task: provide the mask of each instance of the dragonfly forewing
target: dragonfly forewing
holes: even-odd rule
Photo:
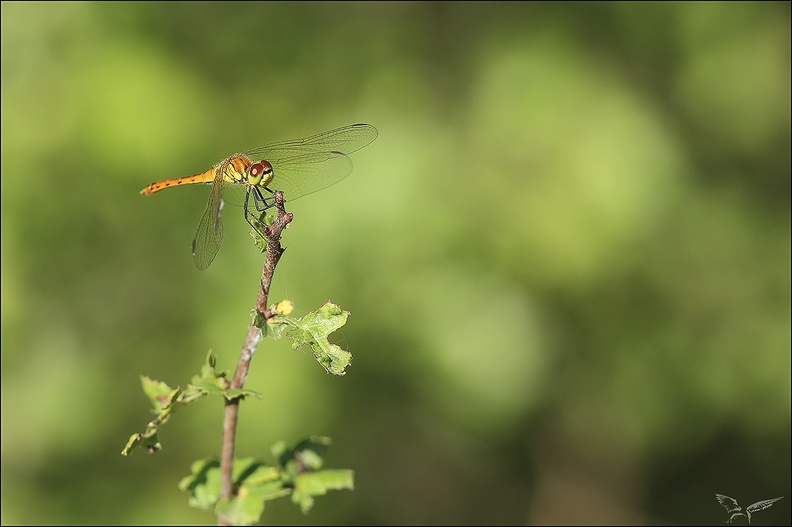
[[[356,124],[339,128],[302,139],[296,139],[273,143],[252,149],[243,154],[252,159],[265,159],[274,164],[289,158],[317,152],[337,152],[343,154],[350,154],[364,147],[374,141],[377,137],[378,133],[375,127],[367,124]]]

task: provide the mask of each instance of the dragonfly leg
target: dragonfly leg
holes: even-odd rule
[[[249,224],[262,238],[266,238],[260,227],[261,227],[262,223],[256,216],[252,215],[248,206],[251,194],[250,190],[248,188],[244,202],[244,217]],[[258,189],[254,189],[253,196],[254,206],[259,213],[259,216],[267,208],[260,210],[259,209],[257,198]],[[260,199],[265,199],[261,196],[259,196]]]
[[[254,203],[255,207],[258,212],[262,212],[274,206],[274,196],[269,196],[265,197],[262,193],[260,188],[254,187],[252,190],[254,194]],[[264,189],[270,192],[269,189]]]

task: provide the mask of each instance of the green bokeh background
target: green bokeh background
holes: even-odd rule
[[[270,300],[292,299],[301,315],[331,299],[352,313],[347,326],[333,337],[355,357],[346,377],[332,378],[304,351],[292,351],[287,342],[262,341],[246,386],[266,396],[242,405],[236,455],[268,457],[271,443],[312,435],[333,437],[327,465],[356,471],[356,489],[322,496],[307,517],[285,499],[267,504],[265,524],[541,524],[552,523],[719,524],[728,518],[713,494],[728,494],[744,505],[777,496],[787,497],[754,517],[754,523],[790,524],[790,9],[789,3],[609,4],[449,3],[2,3],[2,524],[214,523],[211,513],[190,509],[177,484],[193,460],[219,453],[222,403],[211,398],[191,406],[163,427],[161,454],[119,455],[128,437],[151,419],[139,374],[184,386],[211,347],[223,368],[233,369],[245,335],[263,261],[248,235],[241,209],[225,207],[226,242],[208,271],[196,271],[189,248],[208,190],[202,185],[140,197],[139,190],[152,180],[191,175],[240,150],[363,121],[378,127],[379,139],[354,155],[352,176],[330,188],[288,204],[296,218],[283,237],[287,250],[276,272]]]

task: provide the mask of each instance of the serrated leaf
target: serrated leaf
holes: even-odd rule
[[[144,433],[133,434],[121,452],[122,456],[127,456],[138,446],[143,446],[150,453],[155,453],[162,450],[162,446],[158,440],[157,433],[159,426],[168,421],[170,417],[177,407],[177,402],[182,395],[181,388],[172,389],[163,383],[141,375],[141,383],[144,392],[148,397],[158,414],[156,418],[149,422]]]
[[[142,391],[151,402],[157,412],[160,412],[171,403],[176,393],[180,390],[169,387],[166,383],[151,378],[147,376],[140,376]]]
[[[183,478],[178,485],[179,489],[186,492],[190,495],[188,502],[190,506],[203,509],[212,509],[218,501],[220,493],[220,462],[215,458],[208,458],[194,462],[191,466],[191,474]]]
[[[299,474],[295,480],[295,485],[292,496],[293,503],[298,504],[303,513],[307,513],[312,507],[314,503],[314,497],[324,495],[330,490],[354,489],[354,473],[350,470],[323,470],[316,472],[310,472]]]
[[[122,455],[127,455],[137,446],[142,444],[152,453],[161,450],[161,446],[157,439],[156,435],[158,428],[167,422],[176,410],[209,394],[222,394],[229,400],[250,396],[261,398],[261,393],[247,390],[228,390],[229,383],[226,378],[228,371],[216,369],[216,358],[210,350],[207,354],[205,361],[201,368],[201,374],[193,376],[192,381],[183,391],[179,388],[173,389],[163,382],[152,379],[146,376],[141,376],[142,389],[153,405],[158,415],[147,426],[146,431],[142,434],[136,434],[132,436],[122,451]]]
[[[282,440],[273,445],[272,451],[278,461],[278,466],[271,466],[250,457],[233,461],[232,475],[237,492],[231,499],[220,499],[220,465],[218,460],[212,457],[194,462],[191,466],[191,474],[180,481],[179,488],[189,494],[189,505],[203,509],[214,509],[223,523],[246,525],[258,522],[264,509],[264,502],[292,494],[292,501],[300,506],[304,513],[308,512],[314,504],[314,497],[326,494],[329,490],[354,489],[354,473],[350,470],[316,470],[312,467],[321,467],[324,463],[323,456],[331,442],[329,437],[315,436],[300,441],[291,449]],[[286,464],[293,472],[288,475],[283,468]]]
[[[179,489],[190,494],[188,501],[189,505],[197,508],[210,509],[217,507],[217,512],[223,514],[235,524],[247,524],[257,521],[263,509],[263,501],[276,498],[289,493],[291,489],[285,489],[280,479],[280,470],[251,458],[247,458],[235,460],[232,467],[232,477],[238,490],[236,498],[220,501],[221,474],[219,461],[213,457],[193,462],[191,466],[191,474],[183,478],[179,484]]]
[[[352,357],[351,353],[328,341],[328,336],[346,323],[349,313],[331,302],[327,302],[318,310],[296,320],[286,316],[276,316],[268,320],[268,324],[272,332],[274,338],[286,337],[293,341],[292,348],[296,350],[305,344],[310,346],[315,360],[329,373],[340,376],[345,374],[345,369],[351,362]]]
[[[217,504],[215,510],[223,524],[236,525],[249,525],[257,523],[263,513],[265,501],[262,497],[252,494],[242,487],[234,497],[221,499]]]

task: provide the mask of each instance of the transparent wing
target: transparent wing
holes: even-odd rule
[[[348,157],[338,152],[324,152],[289,158],[279,163],[273,163],[273,179],[268,186],[272,190],[282,190],[286,200],[292,200],[328,187],[338,182],[351,173],[352,169],[352,162]]]
[[[751,505],[746,508],[747,511],[753,513],[769,508],[773,503],[782,499],[784,497],[777,497],[779,498],[770,499],[757,502]]]
[[[211,188],[208,200],[201,217],[196,234],[192,243],[192,251],[196,267],[200,270],[207,268],[212,262],[220,248],[223,240],[223,228],[221,214],[224,182],[220,174],[222,173],[219,168]]]
[[[736,500],[730,497],[720,494],[716,494],[716,498],[719,503],[726,508],[728,513],[739,512],[741,508]]]
[[[362,148],[371,143],[377,136],[377,130],[373,126],[365,124],[356,124],[329,131],[311,137],[270,144],[243,153],[255,162],[262,159],[269,161],[273,168],[273,179],[268,186],[271,190],[282,190],[286,200],[292,200],[328,187],[345,178],[352,171],[352,163],[346,155]]]
[[[378,134],[374,126],[366,124],[353,124],[318,134],[310,137],[273,143],[252,149],[242,153],[253,160],[266,159],[271,163],[284,161],[288,158],[319,152],[338,152],[342,154],[349,154],[366,146],[375,140]]]
[[[223,181],[222,198],[225,205],[231,204],[237,206],[243,206],[247,196],[247,185],[229,183],[231,182]]]

